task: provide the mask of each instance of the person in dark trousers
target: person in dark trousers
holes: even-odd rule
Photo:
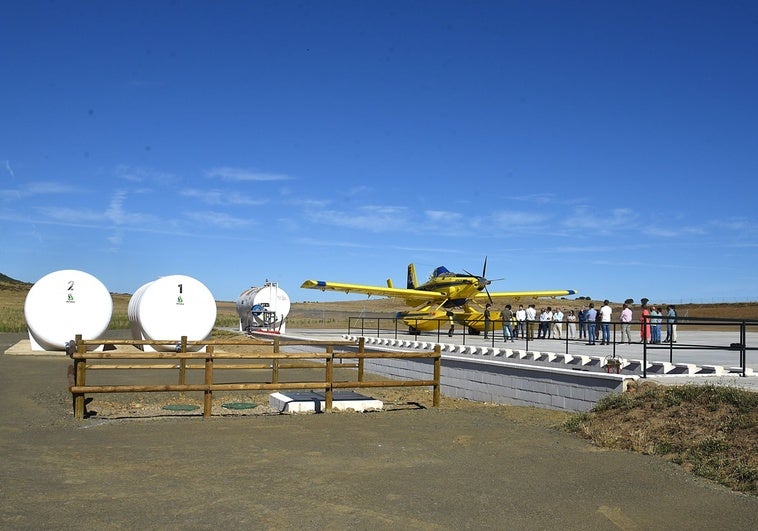
[[[485,307],[484,314],[484,339],[488,339],[489,332],[491,325],[491,314],[490,310],[491,304],[487,303]]]
[[[665,338],[665,342],[670,342],[677,343],[677,330],[676,323],[677,317],[676,310],[674,305],[668,305],[667,308],[666,322],[667,326],[667,337]]]
[[[509,341],[514,342],[514,333],[512,325],[512,321],[514,316],[511,305],[507,304],[501,315],[503,331],[503,337],[504,341]]]
[[[586,317],[587,309],[584,305],[578,312],[579,330],[579,339],[584,339],[587,335],[587,321]]]
[[[586,319],[588,327],[588,345],[595,345],[597,337],[596,334],[596,321],[598,314],[594,307],[594,303],[590,303],[589,308],[586,312]]]

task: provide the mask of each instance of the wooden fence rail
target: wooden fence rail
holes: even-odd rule
[[[341,351],[335,352],[335,347],[356,347],[352,341],[325,341],[283,340],[278,337],[272,341],[224,340],[188,341],[185,335],[179,340],[83,340],[80,334],[69,345],[69,355],[73,360],[73,369],[70,374],[69,388],[74,400],[74,414],[77,419],[84,419],[86,394],[105,393],[176,392],[204,392],[203,417],[211,417],[213,391],[276,390],[302,390],[323,389],[325,394],[325,411],[332,411],[333,389],[420,386],[433,388],[433,407],[439,406],[440,398],[441,352],[439,345],[431,352],[367,352],[362,337],[355,352]],[[364,361],[372,358],[433,358],[433,374],[431,379],[419,380],[388,380],[364,381]],[[178,384],[136,385],[87,385],[87,370],[130,370],[134,369],[179,369],[179,380]],[[271,370],[271,378],[265,382],[214,383],[214,370]],[[280,369],[325,369],[324,381],[279,382]],[[115,347],[120,345],[145,346],[176,346],[172,352],[124,351],[113,350],[87,351],[88,347],[96,347],[100,345]],[[92,364],[92,360],[159,360],[171,363],[151,364]],[[357,369],[357,379],[348,381],[334,381],[335,360],[339,369]],[[186,384],[186,370],[203,369],[205,381],[201,384]],[[309,348],[323,347],[325,352],[281,352],[283,346],[305,346]],[[216,351],[216,347],[232,345],[250,347],[250,351],[242,352]],[[218,364],[215,360],[266,360],[266,363]],[[204,362],[189,365],[188,361]],[[346,360],[357,360],[346,364]],[[195,351],[199,347],[204,351]]]

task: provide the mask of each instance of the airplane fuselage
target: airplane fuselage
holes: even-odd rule
[[[432,279],[417,287],[418,290],[445,294],[446,298],[443,306],[447,308],[462,306],[479,292],[483,290],[485,286],[483,282],[477,277],[450,273],[441,275]]]

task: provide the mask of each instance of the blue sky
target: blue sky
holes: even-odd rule
[[[758,300],[758,221],[755,208],[758,165],[758,5],[754,2],[593,1],[411,2],[46,2],[28,1],[3,6],[0,39],[0,272],[30,283],[58,269],[80,269],[98,277],[112,292],[130,292],[163,275],[186,274],[206,284],[218,300],[233,300],[248,287],[276,280],[293,301],[356,298],[299,289],[304,279],[403,285],[407,263],[415,262],[422,278],[438,265],[479,273],[486,255],[492,291],[572,288],[593,298],[707,301]]]

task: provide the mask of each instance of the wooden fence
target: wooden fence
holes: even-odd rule
[[[69,377],[69,389],[73,397],[75,418],[83,419],[85,412],[85,395],[97,393],[184,392],[204,392],[203,417],[211,417],[213,391],[280,390],[325,390],[325,411],[332,411],[333,389],[424,386],[433,388],[433,406],[438,407],[440,398],[441,351],[438,344],[433,352],[365,352],[363,337],[356,348],[355,343],[346,341],[314,341],[288,340],[276,337],[269,341],[257,340],[220,340],[188,341],[185,335],[179,340],[84,340],[78,334],[67,350],[74,363]],[[433,358],[433,378],[425,380],[379,380],[365,381],[364,376],[364,360],[371,358]],[[178,369],[178,383],[153,385],[87,385],[87,372],[93,370],[130,370],[135,369]],[[214,383],[214,369],[270,371],[270,378],[263,382]],[[322,369],[326,372],[323,381],[280,381],[280,371],[284,369]],[[149,346],[172,346],[176,351],[170,352],[136,350],[126,351],[115,349],[118,345]],[[334,374],[335,366],[341,369],[357,369],[356,380],[336,381]],[[202,384],[191,384],[186,382],[187,369],[203,369],[205,378]],[[323,352],[282,352],[282,347],[324,348]],[[242,345],[244,352],[225,352],[219,347]],[[149,364],[128,362],[132,360],[159,360],[164,363]],[[90,363],[98,360],[124,360],[128,363]],[[103,351],[87,351],[88,347],[94,347],[104,345]],[[216,360],[237,360],[237,363],[220,364]],[[249,360],[257,363],[240,363],[239,360]]]

